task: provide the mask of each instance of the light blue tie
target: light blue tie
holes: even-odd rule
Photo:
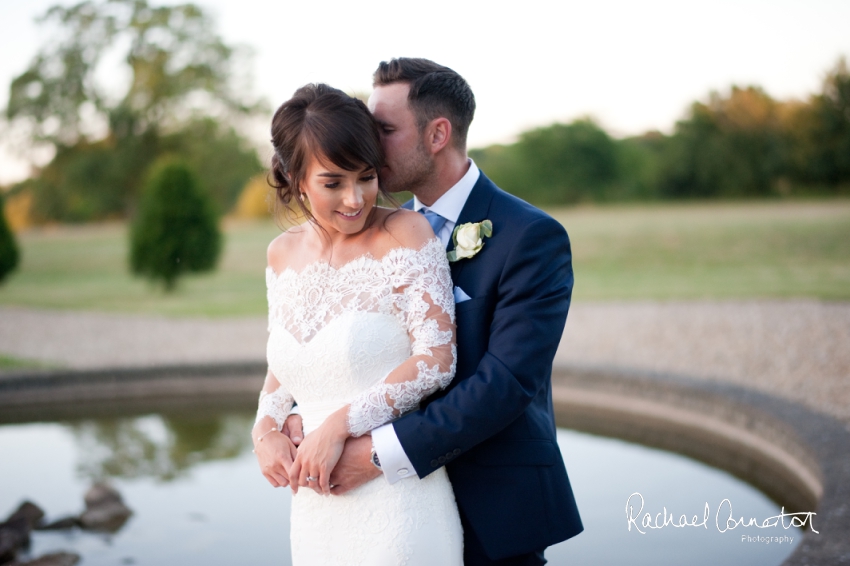
[[[435,235],[439,236],[440,231],[447,221],[447,219],[439,214],[429,210],[423,207],[418,211],[423,214],[428,221],[431,226],[433,230]]]

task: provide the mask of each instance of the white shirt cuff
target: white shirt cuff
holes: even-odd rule
[[[390,484],[407,477],[418,477],[412,464],[406,455],[391,424],[387,424],[372,430],[372,442],[381,464],[381,468],[385,477]]]
[[[298,405],[294,405],[290,411],[289,415],[300,415],[300,409]]]

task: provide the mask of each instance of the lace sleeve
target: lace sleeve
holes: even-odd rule
[[[278,426],[278,430],[282,429],[287,418],[292,410],[294,403],[294,398],[278,381],[270,370],[267,374],[264,386],[260,394],[257,415],[255,421],[255,425],[263,418],[267,416],[272,418]]]
[[[348,415],[348,426],[351,436],[359,436],[417,407],[422,399],[448,385],[454,376],[456,367],[455,318],[451,276],[444,248],[438,239],[434,238],[414,254],[403,254],[400,249],[398,261],[391,264],[394,269],[393,282],[395,308],[409,335],[411,344],[411,357],[391,372],[380,382],[357,396],[350,404]]]

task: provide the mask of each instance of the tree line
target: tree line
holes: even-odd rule
[[[760,198],[794,195],[850,195],[850,74],[845,58],[841,58],[825,77],[821,90],[804,101],[777,101],[760,87],[733,87],[726,93],[712,92],[706,101],[694,102],[669,136],[656,131],[616,140],[591,118],[581,118],[567,124],[555,124],[521,133],[516,143],[471,150],[470,155],[492,180],[509,191],[535,204],[554,205],[580,202],[664,199]]]
[[[152,7],[144,0],[86,0],[70,7],[54,6],[41,19],[57,32],[11,85],[4,119],[9,131],[18,131],[26,147],[53,149],[53,160],[6,193],[10,197],[26,193],[31,221],[81,222],[133,216],[146,175],[158,158],[177,155],[192,169],[221,212],[232,209],[249,179],[264,170],[254,146],[233,126],[270,111],[264,102],[252,99],[240,83],[238,70],[249,67],[243,52],[222,42],[208,16],[194,4]],[[536,204],[547,205],[579,202],[658,199],[766,197],[793,194],[845,194],[850,192],[850,73],[843,57],[826,75],[821,90],[805,101],[778,101],[759,87],[734,88],[724,93],[712,92],[706,101],[694,102],[669,136],[656,131],[618,140],[593,120],[585,118],[523,132],[516,143],[471,150],[470,155],[498,185]],[[106,56],[120,50],[130,76],[125,89],[117,95],[105,86],[97,70]]]
[[[55,156],[29,179],[12,188],[12,193],[26,192],[31,195],[30,215],[33,221],[79,222],[132,216],[147,174],[155,161],[165,156],[180,156],[196,173],[222,213],[232,206],[248,178],[263,169],[256,150],[233,125],[269,110],[262,101],[254,101],[240,84],[239,69],[246,68],[245,53],[222,42],[207,14],[194,4],[151,6],[144,0],[111,0],[98,2],[84,1],[69,7],[58,5],[50,8],[40,20],[57,31],[24,71],[11,82],[5,120],[10,131],[17,131],[27,148],[50,148]],[[114,93],[115,85],[106,84],[99,69],[105,58],[119,52],[130,77],[121,93]]]
[[[238,69],[247,67],[239,50],[222,42],[207,14],[192,3],[153,7],[145,0],[85,0],[72,6],[54,6],[40,19],[57,31],[24,71],[11,82],[5,120],[8,131],[18,131],[29,149],[50,148],[54,157],[31,177],[8,191],[10,198],[25,196],[31,222],[82,222],[112,218],[131,218],[128,261],[131,271],[163,284],[166,290],[172,290],[182,273],[213,270],[223,248],[218,216],[232,206],[248,179],[263,169],[256,150],[234,126],[256,114],[269,114],[263,101],[253,101],[239,85]],[[99,71],[106,56],[121,53],[130,78],[121,94],[111,93]],[[18,264],[20,252],[5,224],[0,200],[0,281]]]
[[[84,0],[72,6],[54,6],[40,19],[56,31],[11,86],[3,120],[4,139],[15,133],[22,148],[52,150],[52,159],[26,180],[0,192],[10,209],[25,210],[29,222],[84,222],[113,218],[132,219],[130,265],[135,272],[161,279],[169,289],[181,272],[211,269],[221,248],[217,216],[232,209],[243,191],[258,193],[256,176],[264,170],[256,149],[236,126],[271,112],[263,100],[253,100],[239,71],[250,67],[245,52],[222,41],[208,15],[193,3],[153,7],[145,0]],[[618,140],[595,121],[585,118],[523,132],[516,143],[469,151],[477,163],[499,186],[537,205],[562,205],[576,202],[698,198],[745,198],[808,194],[850,194],[850,73],[843,57],[826,75],[821,90],[804,101],[777,101],[759,87],[734,88],[693,103],[669,136],[656,131]],[[5,222],[0,199],[0,281],[19,261],[19,251]],[[122,92],[103,82],[103,61],[118,53],[129,75]],[[199,256],[190,243],[209,239]]]

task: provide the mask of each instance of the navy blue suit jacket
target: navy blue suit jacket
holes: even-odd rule
[[[476,256],[451,263],[452,281],[472,298],[456,305],[458,358],[456,375],[449,387],[425,401],[419,409],[393,422],[395,433],[420,478],[446,464],[458,504],[490,558],[498,559],[536,551],[581,533],[583,528],[556,437],[551,394],[552,361],[562,335],[570,303],[573,281],[570,244],[565,228],[545,213],[500,189],[481,173],[458,219],[458,224],[491,219],[494,233]]]

